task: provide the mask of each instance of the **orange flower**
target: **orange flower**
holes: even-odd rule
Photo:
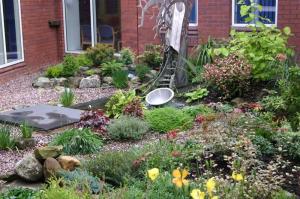
[[[186,179],[189,174],[189,172],[185,169],[184,168],[181,172],[179,169],[175,169],[177,170],[174,170],[172,174],[174,178],[173,178],[172,182],[179,188],[180,188],[184,185],[188,185],[189,181],[187,180]]]

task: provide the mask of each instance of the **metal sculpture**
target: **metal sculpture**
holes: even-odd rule
[[[151,86],[165,87],[169,87],[171,88],[183,86],[187,84],[187,71],[185,67],[185,60],[187,56],[188,44],[187,36],[188,32],[189,18],[192,7],[192,0],[139,0],[139,5],[138,6],[141,10],[140,22],[139,27],[143,26],[145,18],[145,14],[151,7],[156,6],[159,8],[158,14],[156,20],[156,24],[153,29],[156,29],[156,36],[159,35],[163,45],[164,53],[164,57],[163,62],[161,66],[159,74],[157,78],[151,82]]]

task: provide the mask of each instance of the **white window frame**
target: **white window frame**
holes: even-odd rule
[[[232,27],[246,27],[250,25],[251,26],[256,25],[252,23],[246,24],[235,23],[235,4],[236,4],[238,0],[232,0]],[[275,23],[273,24],[264,24],[269,27],[274,26],[278,27],[277,26],[278,18],[278,0],[276,0],[275,16]]]
[[[3,2],[4,1],[0,0],[0,5],[1,9],[0,10],[0,14],[2,19],[1,24],[2,22],[2,27],[0,28],[0,32],[2,29],[3,40],[4,50],[4,54],[5,64],[0,64],[0,69],[5,68],[9,66],[24,62],[24,55],[23,38],[23,33],[22,18],[21,5],[20,0],[18,0],[19,24],[21,45],[21,58],[15,61],[7,63],[6,46],[6,41],[5,34],[4,23],[3,6]]]
[[[200,0],[195,0],[196,8],[196,23],[189,23],[189,26],[194,27],[198,26],[199,16],[198,17],[199,13],[199,9],[198,11],[199,8],[198,5],[199,7],[198,1]]]

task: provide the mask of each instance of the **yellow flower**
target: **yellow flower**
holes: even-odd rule
[[[149,170],[148,171],[148,176],[153,182],[159,175],[159,169],[158,168],[154,168]]]
[[[232,178],[236,181],[239,181],[237,182],[244,180],[244,178],[242,174],[238,173],[236,173],[235,170],[232,174]]]
[[[175,169],[177,170],[174,170],[172,174],[174,178],[173,178],[172,182],[178,187],[180,188],[184,185],[188,185],[189,181],[185,179],[189,174],[189,172],[188,171],[184,169],[183,171],[182,169],[182,173],[179,169]]]
[[[219,199],[219,197],[218,196],[214,196],[210,199]]]
[[[206,185],[207,191],[211,196],[212,193],[215,189],[216,183],[214,179],[215,178],[211,178],[207,181]]]
[[[193,199],[204,199],[206,194],[204,193],[206,192],[201,192],[201,190],[197,189],[193,189],[191,193],[192,194],[190,194]]]

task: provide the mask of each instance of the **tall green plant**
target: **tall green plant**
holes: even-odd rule
[[[75,96],[71,89],[67,88],[66,87],[64,91],[61,95],[60,99],[60,103],[65,107],[69,107],[69,106],[73,105],[75,97]]]
[[[123,89],[128,87],[128,72],[126,71],[121,70],[114,72],[114,73],[112,77],[113,81],[113,85],[117,88]]]
[[[10,128],[7,126],[4,126],[0,127],[0,150],[4,150],[12,148],[15,146],[15,142],[14,141],[11,137],[11,128]]]
[[[63,64],[62,75],[66,77],[74,76],[75,74],[78,70],[78,65],[76,60],[74,56],[70,55],[66,55],[64,59]]]
[[[23,138],[31,138],[33,133],[33,128],[26,122],[22,123],[22,125],[21,123],[20,128],[22,135]]]

